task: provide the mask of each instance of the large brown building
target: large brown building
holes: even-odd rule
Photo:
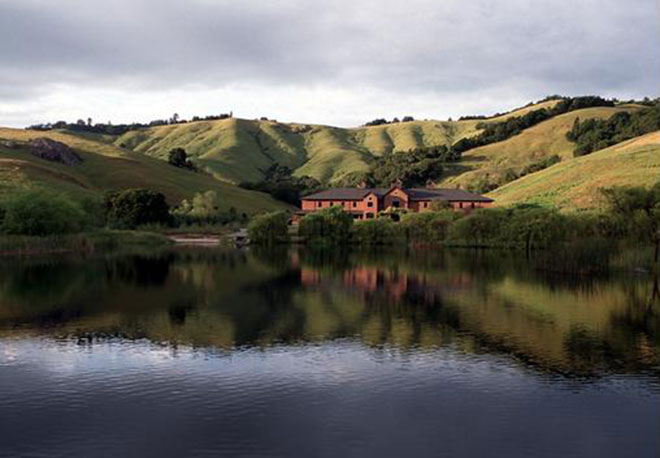
[[[444,202],[450,207],[457,210],[469,211],[476,208],[489,207],[493,199],[459,189],[445,189],[432,187],[422,188],[403,188],[395,184],[389,188],[334,188],[306,196],[302,198],[302,214],[304,214],[337,205],[352,214],[355,219],[368,219],[375,218],[380,211],[395,208],[407,209],[416,212],[428,211],[432,209],[431,202],[438,201]]]

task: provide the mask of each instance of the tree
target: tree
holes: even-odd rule
[[[453,146],[456,140],[458,134],[458,130],[456,124],[452,122],[447,122],[442,124],[443,134],[446,144],[448,151],[449,149],[450,156],[453,156]]]
[[[186,151],[182,148],[175,148],[170,150],[168,154],[168,163],[176,167],[189,169],[190,170],[194,170],[195,168],[194,164],[189,160]]]
[[[250,221],[247,229],[250,242],[255,244],[271,246],[278,243],[282,243],[288,241],[288,229],[289,215],[287,212],[279,211],[256,216]]]
[[[614,187],[602,189],[603,194],[612,213],[621,220],[629,228],[631,235],[642,238],[654,245],[654,260],[656,264],[660,263],[660,181],[650,188],[636,187]]]
[[[128,189],[130,190],[116,191],[107,193],[104,200],[105,215],[107,223],[110,227],[126,229],[133,229],[140,225],[153,223],[160,224],[169,224],[171,220],[169,212],[169,207],[165,197],[162,193],[145,189]]]
[[[353,217],[340,206],[334,206],[329,208],[311,213],[302,218],[299,227],[299,234],[305,238],[309,244],[319,244],[336,245],[348,243],[350,239],[353,222]]]
[[[43,236],[77,232],[82,230],[86,220],[86,214],[78,203],[71,200],[64,195],[43,190],[28,190],[13,194],[0,203],[0,229],[3,233],[36,236]]]

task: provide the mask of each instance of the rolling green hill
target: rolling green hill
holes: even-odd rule
[[[571,210],[597,208],[603,204],[599,191],[601,187],[620,186],[650,186],[660,181],[660,132],[654,132],[618,144],[591,154],[561,162],[541,171],[528,175],[495,190],[487,195],[495,199],[497,205],[503,206],[521,203],[533,203]]]
[[[576,118],[584,119],[597,118],[607,118],[620,111],[630,111],[640,109],[638,105],[621,105],[616,107],[604,107],[588,108],[574,111],[557,116],[525,130],[519,134],[506,140],[476,148],[463,153],[462,159],[449,173],[446,179],[442,181],[441,185],[453,187],[458,185],[468,189],[481,180],[497,183],[509,168],[518,173],[527,165],[542,158],[557,154],[564,161],[572,159],[574,146],[566,137],[566,133],[570,130]]]
[[[559,101],[551,100],[520,108],[499,116],[482,120],[440,121],[413,121],[347,129],[320,125],[292,124],[232,118],[214,121],[202,121],[130,131],[115,140],[114,144],[164,160],[171,148],[182,147],[200,164],[220,179],[230,182],[259,181],[263,170],[275,162],[291,167],[297,176],[308,175],[331,185],[350,172],[367,171],[375,159],[383,154],[457,142],[461,139],[478,134],[480,124],[504,121],[514,116],[522,116],[533,110],[553,107]],[[442,185],[472,188],[484,180],[495,182],[510,168],[517,172],[529,164],[541,158],[556,154],[565,159],[572,157],[573,145],[564,137],[577,117],[581,119],[609,117],[618,111],[639,109],[634,105],[622,105],[613,108],[605,107],[582,109],[557,116],[525,130],[520,134],[506,140],[467,151],[460,162],[449,169]]]
[[[0,189],[36,181],[74,192],[89,192],[130,187],[147,187],[164,192],[173,204],[198,191],[215,190],[231,205],[252,212],[283,206],[268,196],[239,188],[235,184],[247,181],[256,182],[262,178],[262,172],[275,162],[290,167],[297,176],[310,175],[331,186],[350,173],[368,170],[377,158],[385,154],[452,143],[479,134],[483,125],[503,121],[542,108],[552,108],[559,101],[551,100],[516,109],[496,117],[455,121],[422,120],[347,129],[321,125],[230,118],[221,120],[199,121],[132,130],[118,137],[62,131],[40,131],[0,129],[0,139],[24,142],[32,138],[47,136],[75,148],[85,159],[80,166],[68,167],[33,157],[24,148],[12,149],[0,146]],[[640,110],[640,105],[626,104],[613,107],[585,108],[558,115],[525,129],[508,139],[465,151],[460,161],[447,166],[441,186],[475,189],[484,183],[505,186],[492,192],[499,204],[534,201],[566,208],[589,207],[595,205],[596,187],[587,183],[583,193],[565,195],[562,187],[570,187],[570,182],[563,183],[555,176],[547,189],[527,184],[548,174],[537,172],[504,185],[531,164],[555,154],[562,161],[551,170],[568,170],[575,164],[591,164],[595,159],[577,159],[572,156],[575,145],[565,137],[576,119],[607,118],[618,112]],[[641,162],[616,158],[611,147],[605,156],[620,168],[618,178],[609,180],[621,184],[635,185],[649,180],[639,178],[647,172]],[[172,167],[165,162],[169,151],[176,147],[184,148],[207,173],[194,173]],[[592,178],[610,173],[602,163],[604,170],[591,169]],[[529,190],[527,194],[516,192],[517,187]]]
[[[477,132],[477,121],[444,122],[440,121],[417,121],[351,129],[345,129],[319,125],[287,124],[231,118],[217,121],[202,121],[158,127],[128,132],[117,139],[115,144],[164,160],[171,148],[182,147],[201,164],[221,179],[237,183],[244,181],[259,181],[262,171],[275,162],[291,167],[297,175],[308,175],[329,183],[340,179],[348,173],[367,169],[374,157],[393,151],[406,151],[413,148],[446,144],[445,126],[452,126],[456,130],[454,141]]]
[[[232,206],[249,213],[286,207],[266,194],[246,190],[227,183],[220,182],[207,173],[196,173],[176,168],[162,161],[89,138],[53,131],[46,132],[0,128],[0,192],[7,192],[16,187],[38,185],[75,194],[98,194],[106,190],[132,188],[147,188],[163,192],[167,197],[170,204],[174,205],[198,192],[215,190],[227,208]],[[36,157],[30,154],[25,142],[39,137],[46,137],[63,143],[74,149],[83,159],[81,164],[69,166]]]

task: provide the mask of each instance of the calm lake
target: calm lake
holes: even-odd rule
[[[127,254],[22,258],[0,258],[0,456],[5,457],[453,457],[658,457],[660,453],[660,306],[657,285],[648,274],[582,278],[541,272],[519,255],[495,252],[450,251],[324,253],[292,250],[272,251],[175,248]]]

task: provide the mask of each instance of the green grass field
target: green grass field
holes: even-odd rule
[[[593,153],[589,155],[563,161],[546,169],[521,178],[498,189],[487,195],[494,198],[498,207],[520,203],[536,203],[546,206],[569,210],[591,209],[600,207],[604,204],[599,189],[604,187],[619,186],[650,186],[660,181],[660,132],[653,132]]]
[[[43,132],[1,128],[0,139],[17,142],[19,148],[8,148],[0,144],[0,192],[7,192],[17,187],[39,185],[77,195],[98,194],[106,190],[133,188],[147,188],[163,192],[171,205],[176,205],[184,198],[189,198],[196,192],[213,190],[217,192],[226,208],[233,206],[239,210],[251,213],[285,207],[266,194],[241,189],[231,184],[220,182],[207,173],[196,173],[176,168],[163,161],[84,137],[58,132]],[[23,143],[37,137],[47,137],[69,145],[83,158],[83,162],[75,166],[67,166],[32,156]]]

